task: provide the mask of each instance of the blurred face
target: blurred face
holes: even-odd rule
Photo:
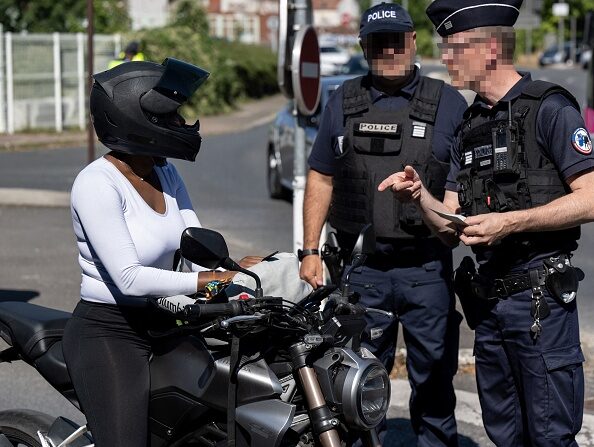
[[[378,76],[392,79],[405,77],[413,71],[416,52],[416,32],[406,32],[404,33],[373,33],[366,36],[361,40],[361,45],[372,74]]]
[[[480,91],[478,86],[484,82],[487,77],[489,68],[491,63],[491,49],[489,40],[483,35],[475,30],[470,30],[444,37],[439,45],[441,51],[442,61],[446,65],[454,87],[461,89],[468,89],[476,91]]]

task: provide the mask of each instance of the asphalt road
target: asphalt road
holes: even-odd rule
[[[291,251],[292,207],[288,202],[269,200],[266,189],[266,127],[262,126],[239,134],[217,136],[206,139],[195,164],[180,162],[176,164],[184,179],[203,225],[220,231],[229,243],[231,255],[238,258],[248,254],[265,254],[273,250]],[[20,300],[71,311],[77,302],[80,277],[68,208],[0,207],[0,300]],[[67,192],[78,171],[84,166],[86,154],[85,149],[54,149],[45,151],[0,153],[0,188],[31,188]],[[52,414],[62,414],[81,422],[83,416],[25,364],[0,364],[0,408],[32,408]],[[585,225],[583,231],[581,248],[574,258],[575,263],[583,268],[588,276],[581,286],[579,301],[584,346],[587,357],[594,358],[594,259],[590,257],[594,247],[594,225]],[[585,97],[585,77],[581,69],[536,71],[533,77],[558,82],[572,90],[581,103]],[[410,445],[412,437],[404,400],[400,399],[391,410],[392,446]],[[476,415],[460,423],[463,446],[491,446]],[[462,374],[457,389],[473,389],[468,374]],[[588,397],[594,397],[594,373],[587,377]],[[466,330],[461,344],[467,348],[471,347],[471,334]],[[454,254],[459,260],[468,250],[459,247]],[[427,66],[428,70],[444,70]]]

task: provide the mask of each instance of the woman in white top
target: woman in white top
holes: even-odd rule
[[[168,58],[162,65],[149,62],[128,62],[95,76],[89,104],[98,139],[112,151],[87,166],[77,177],[72,188],[71,211],[79,252],[79,261],[82,271],[81,299],[66,327],[63,342],[64,356],[80,403],[98,447],[146,447],[148,434],[149,360],[152,344],[147,330],[170,326],[172,320],[147,307],[148,297],[196,293],[212,280],[229,280],[236,272],[211,272],[194,265],[192,272],[172,272],[173,258],[183,230],[190,226],[200,226],[182,179],[166,157],[194,161],[200,147],[199,122],[187,126],[177,110],[208,77],[208,73],[195,66]]]

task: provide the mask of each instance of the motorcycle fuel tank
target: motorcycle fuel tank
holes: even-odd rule
[[[173,339],[155,347],[150,366],[151,376],[150,416],[151,420],[151,431],[161,432],[164,437],[169,437],[176,427],[189,415],[193,418],[198,418],[209,410],[218,410],[226,414],[227,394],[230,380],[229,373],[230,367],[229,357],[225,351],[211,354],[201,338],[197,337],[184,337],[177,339]],[[238,375],[237,406],[252,402],[278,398],[282,392],[282,386],[274,374],[263,360],[250,362],[245,359]]]

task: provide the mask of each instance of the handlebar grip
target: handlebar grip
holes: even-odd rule
[[[185,305],[183,313],[186,319],[191,320],[215,318],[223,316],[230,317],[240,315],[243,313],[243,308],[241,302],[237,301],[233,301],[223,304],[197,304]]]

